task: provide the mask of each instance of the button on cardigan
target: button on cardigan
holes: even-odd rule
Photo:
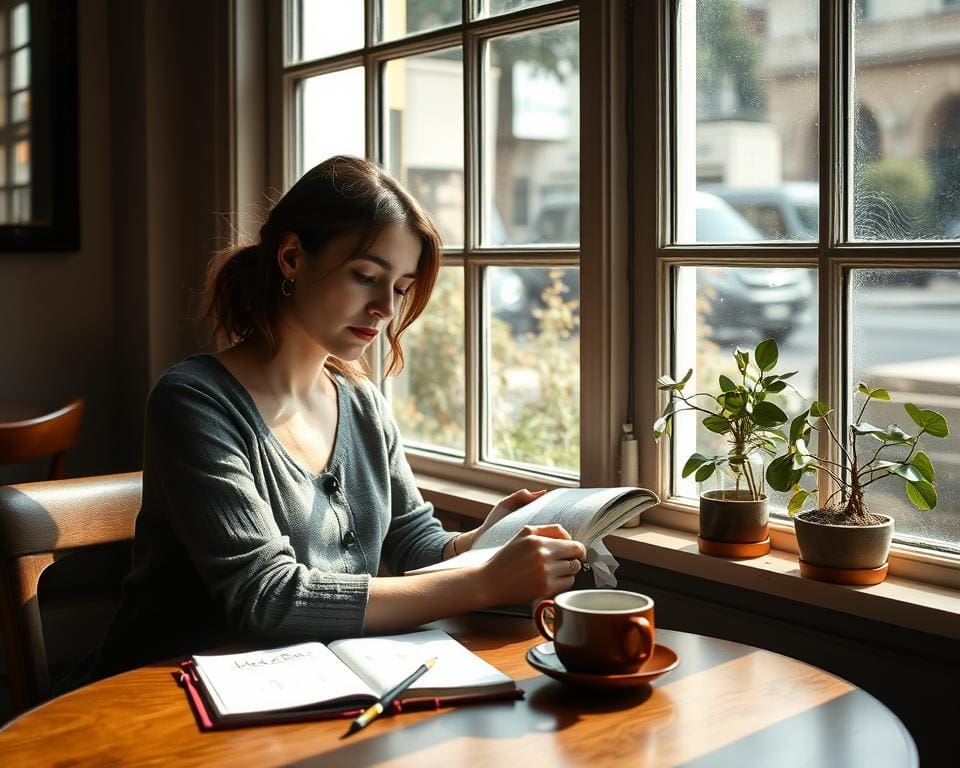
[[[397,427],[379,391],[368,381],[357,384],[337,375],[339,415],[334,446],[327,469],[317,476],[296,464],[266,425],[247,391],[214,356],[198,354],[169,369],[154,386],[147,403],[142,506],[137,520],[132,573],[126,579],[120,604],[95,668],[98,676],[154,660],[232,642],[263,643],[356,636],[362,632],[371,578],[382,564],[395,575],[439,561],[444,546],[455,534],[444,531],[418,490],[404,455]]]

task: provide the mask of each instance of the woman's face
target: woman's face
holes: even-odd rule
[[[355,361],[391,320],[414,280],[421,251],[421,240],[406,224],[398,222],[386,226],[372,245],[358,255],[353,255],[362,239],[362,234],[348,234],[331,241],[315,259],[299,250],[292,276],[295,284],[294,295],[288,299],[293,321],[328,354],[345,361]]]

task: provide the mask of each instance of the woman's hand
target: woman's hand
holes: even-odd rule
[[[524,488],[515,492],[509,496],[502,499],[491,509],[479,530],[481,534],[505,517],[546,493],[546,488],[532,492]]]
[[[491,605],[523,602],[552,595],[572,587],[575,575],[581,568],[581,561],[586,558],[586,550],[580,542],[572,540],[569,534],[560,526],[554,525],[526,526],[492,558],[480,568],[480,588],[484,591],[487,602]]]

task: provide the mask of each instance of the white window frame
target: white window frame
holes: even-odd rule
[[[620,67],[626,42],[623,35],[624,4],[618,0],[559,1],[490,18],[478,18],[450,27],[377,44],[373,40],[375,1],[368,0],[365,49],[284,67],[284,0],[270,0],[268,7],[268,145],[267,184],[283,191],[294,182],[292,116],[296,79],[353,66],[366,68],[366,154],[377,161],[383,157],[377,138],[381,118],[378,70],[386,60],[462,45],[464,69],[466,215],[464,249],[447,249],[444,263],[465,268],[467,414],[465,459],[453,459],[407,447],[407,457],[416,474],[508,492],[530,482],[542,487],[575,484],[600,486],[618,483],[619,442],[627,392],[627,306],[629,294],[624,280],[613,277],[626,271],[627,251],[624,235],[626,215],[624,174],[616,159],[623,156],[624,82]],[[479,56],[481,42],[492,37],[575,20],[580,21],[581,103],[581,241],[579,249],[547,248],[477,248],[479,184],[479,137],[479,101],[482,72]],[[535,473],[479,462],[480,353],[476,330],[480,319],[479,274],[483,266],[515,264],[542,264],[579,266],[581,290],[581,462],[579,475]],[[472,19],[475,0],[463,0],[463,19]]]

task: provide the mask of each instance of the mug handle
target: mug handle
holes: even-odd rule
[[[641,640],[638,653],[630,659],[633,661],[642,664],[649,658],[652,653],[654,646],[654,636],[653,629],[649,621],[644,616],[632,616],[625,628],[623,636],[623,645],[625,656],[631,652],[628,643],[628,636],[634,628],[639,634]]]
[[[555,605],[555,601],[551,599],[545,599],[538,604],[534,610],[533,618],[538,630],[542,636],[549,640],[554,640],[554,634],[552,630],[546,626],[543,620],[543,614],[548,609],[553,609]]]

